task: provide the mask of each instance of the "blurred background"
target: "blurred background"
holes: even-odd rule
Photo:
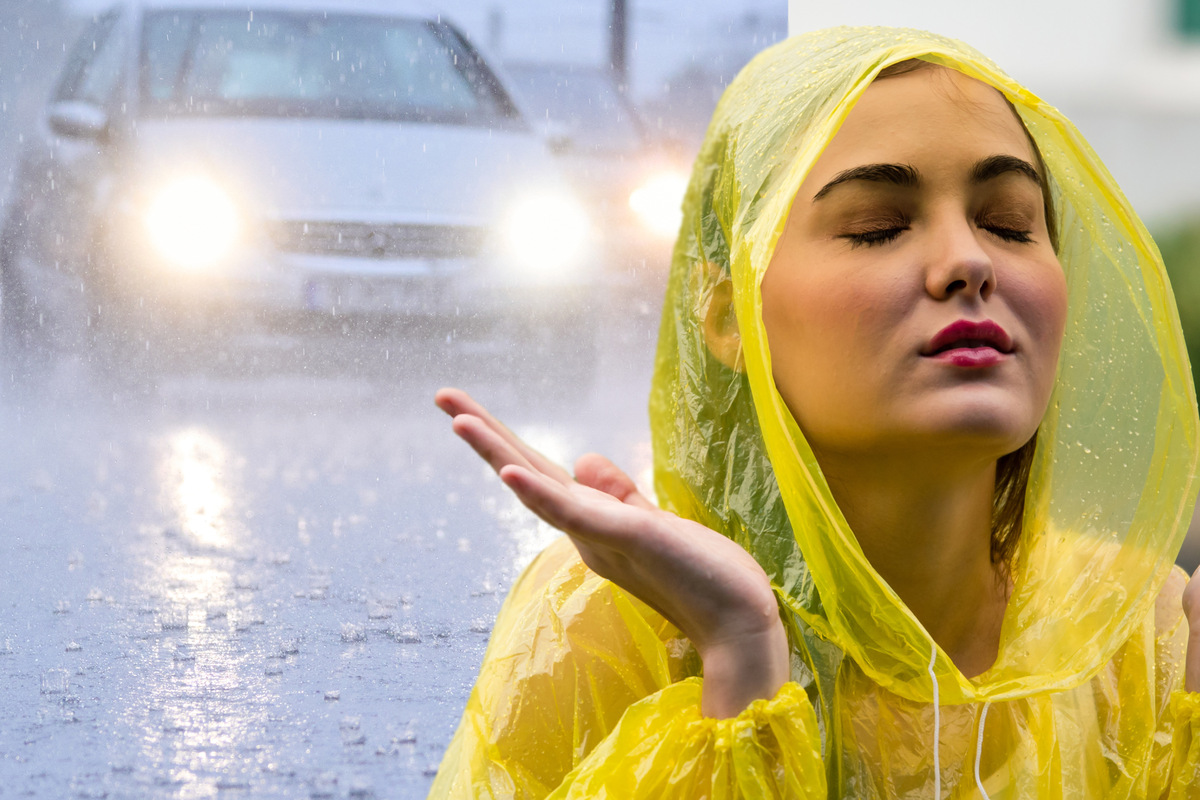
[[[372,0],[262,0],[236,3],[154,0],[143,9],[87,0],[0,0],[0,560],[5,566],[0,612],[0,794],[64,797],[423,797],[476,675],[495,613],[514,577],[556,533],[533,520],[453,435],[431,399],[439,385],[463,386],[535,446],[566,464],[590,449],[606,453],[647,486],[651,461],[645,409],[660,303],[684,179],[721,90],[756,52],[794,32],[847,23],[919,26],[968,40],[1069,115],[1094,145],[1156,235],[1171,271],[1190,348],[1200,344],[1200,0],[1077,3],[1013,0],[1001,13],[947,1],[830,3],[694,0],[685,13],[667,0],[459,0],[444,7]],[[1200,535],[1191,535],[1179,563],[1200,563]]]
[[[644,481],[650,466],[646,404],[660,301],[685,173],[721,89],[752,54],[787,35],[783,3],[691,3],[686,17],[671,3],[455,1],[448,12],[389,0],[267,0],[229,4],[160,0],[113,15],[108,3],[0,0],[0,564],[0,797],[423,797],[467,699],[498,607],[516,575],[556,533],[533,520],[457,438],[431,400],[439,385],[465,387],[535,446],[566,464],[587,450],[604,451]]]

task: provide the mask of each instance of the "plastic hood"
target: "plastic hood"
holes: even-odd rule
[[[932,701],[931,637],[865,558],[835,502],[807,443],[774,385],[761,311],[760,284],[799,185],[860,95],[883,67],[915,57],[947,66],[998,88],[1014,104],[1044,156],[1056,190],[1062,262],[1068,279],[1069,314],[1057,385],[1040,429],[1014,577],[1015,587],[1003,626],[999,657],[991,671],[968,681],[939,649],[933,665],[943,704],[1008,699],[1074,687],[1097,673],[1146,616],[1173,562],[1193,510],[1197,456],[1196,401],[1176,310],[1157,249],[1103,164],[1070,122],[975,51],[958,42],[917,31],[845,27],[790,39],[760,54],[729,87],[716,110],[686,196],[684,224],[673,261],[657,356],[651,410],[658,498],[665,507],[715,528],[741,543],[766,567],[783,601],[808,625],[817,649],[830,642],[880,686],[915,701]],[[742,338],[745,374],[725,368],[707,351],[700,322],[711,299],[713,267],[732,272],[734,305]]]

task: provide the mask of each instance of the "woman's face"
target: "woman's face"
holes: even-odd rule
[[[799,190],[762,285],[763,312],[777,388],[818,455],[882,455],[945,448],[992,460],[1019,447],[1036,431],[1051,393],[1066,313],[1066,282],[1048,235],[1035,157],[1021,124],[996,90],[948,69],[933,66],[878,81],[866,90]]]

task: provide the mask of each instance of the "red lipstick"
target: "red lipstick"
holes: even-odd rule
[[[980,321],[958,320],[938,332],[921,351],[921,355],[960,367],[983,367],[995,365],[1013,352],[1012,340],[1002,327],[989,320]]]

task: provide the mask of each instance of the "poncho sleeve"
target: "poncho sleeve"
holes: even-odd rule
[[[801,798],[827,796],[815,714],[806,693],[794,683],[785,684],[775,698],[755,702],[736,718],[716,721],[700,715],[701,678],[695,652],[677,630],[649,607],[587,570],[565,538],[545,550],[518,579],[499,614],[478,680],[431,789],[430,798],[707,797]]]

